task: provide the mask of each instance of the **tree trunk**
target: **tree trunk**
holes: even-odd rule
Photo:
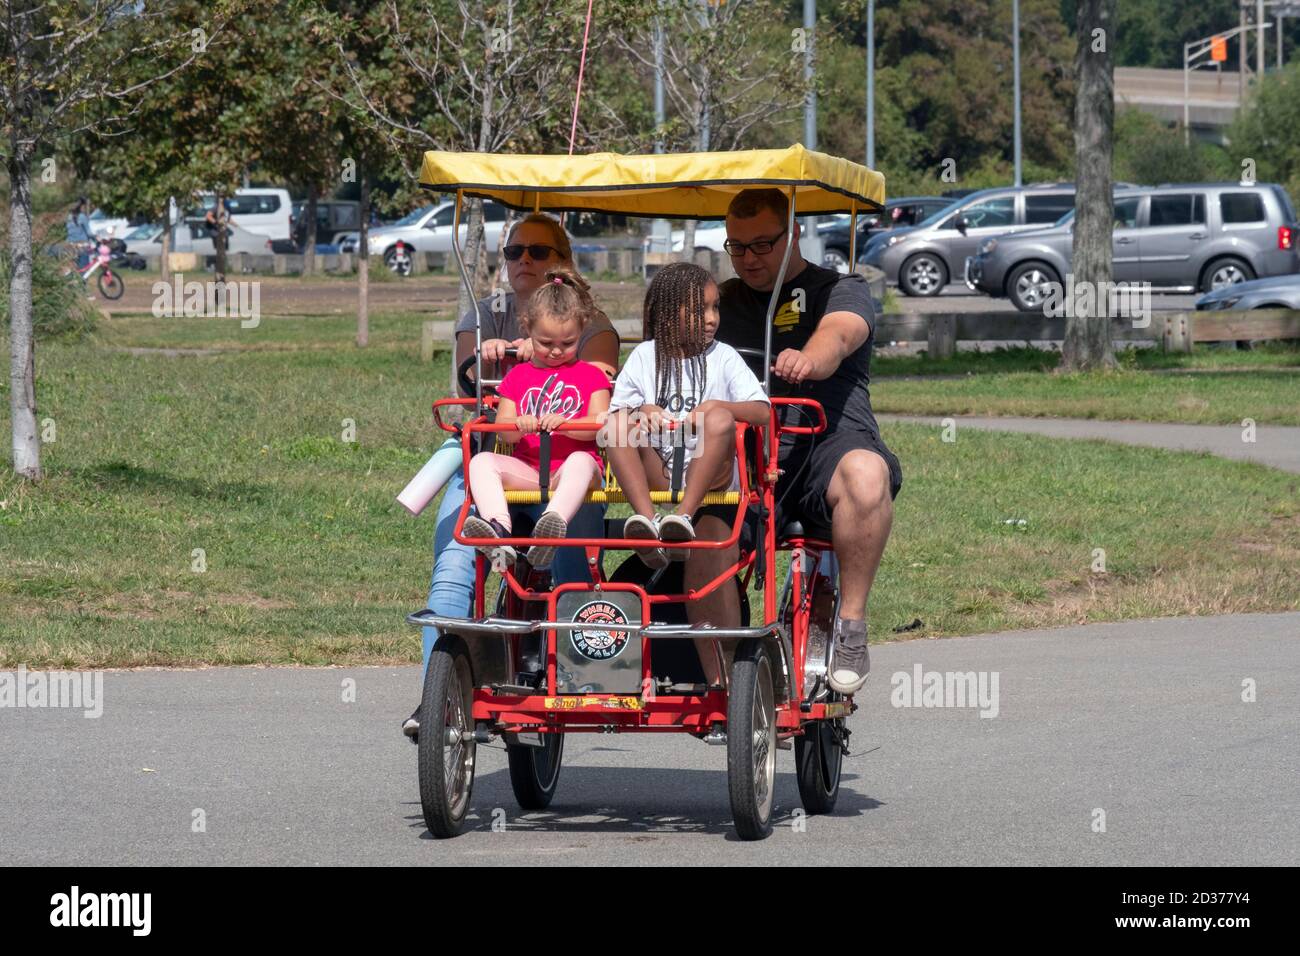
[[[160,268],[162,281],[171,282],[171,272],[169,259],[171,251],[171,245],[173,225],[170,220],[170,202],[165,212],[164,227],[161,236],[161,259]]]
[[[680,261],[687,262],[692,262],[694,258],[694,254],[695,236],[697,224],[696,220],[690,219],[685,220],[682,251],[680,257]]]
[[[458,281],[458,297],[456,319],[473,311],[479,298],[487,294],[487,277],[483,222],[483,209],[482,200],[466,200],[461,212],[463,231],[465,238],[462,248],[462,256],[465,269],[469,276],[473,294],[466,286],[453,252],[451,265],[455,268]],[[450,375],[450,395],[459,394],[454,357],[454,336],[453,332],[453,360]],[[454,240],[459,241],[460,229]]]
[[[1075,290],[1083,293],[1062,304],[1068,307],[1061,368],[1068,371],[1115,368],[1107,292],[1113,273],[1112,243],[1113,219],[1112,156],[1114,115],[1113,56],[1116,0],[1078,0],[1077,27],[1075,133],[1076,159],[1076,187],[1072,263]]]
[[[362,160],[360,172],[360,230],[358,248],[358,316],[356,342],[358,347],[367,347],[369,339],[368,304],[369,240],[370,196],[367,170]]]
[[[228,216],[223,196],[219,195],[215,197],[214,215],[217,228],[214,233],[213,240],[216,261],[215,266],[215,272],[218,279],[224,281],[227,267],[226,256],[227,247],[226,226],[225,220]]]
[[[41,478],[41,448],[36,416],[34,360],[32,226],[30,183],[30,148],[21,143],[12,143],[8,171],[10,182],[10,250],[12,270],[9,292],[11,361],[10,380],[13,468],[16,475],[33,481]]]
[[[303,254],[303,275],[310,276],[314,274],[315,266],[315,249],[317,241],[317,204],[319,189],[317,183],[313,182],[308,185],[308,194],[304,212],[306,218]]]

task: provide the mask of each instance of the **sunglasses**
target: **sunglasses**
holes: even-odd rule
[[[750,243],[743,243],[729,239],[723,243],[724,248],[731,257],[742,257],[747,251],[751,251],[758,255],[764,255],[770,253],[778,241],[785,235],[788,230],[784,229],[779,233],[770,239],[757,240]]]
[[[526,245],[515,244],[504,246],[501,251],[506,260],[511,262],[519,260],[526,250],[532,260],[547,260],[553,252],[558,255],[559,250],[551,246],[543,244],[532,244]]]

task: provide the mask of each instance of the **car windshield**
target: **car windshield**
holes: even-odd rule
[[[1054,223],[1054,227],[1058,227],[1063,226],[1071,222],[1074,217],[1075,211],[1071,209],[1063,215]]]
[[[151,239],[159,228],[155,225],[149,224],[145,224],[137,227],[124,236],[124,240],[146,240]]]
[[[410,226],[416,224],[435,207],[432,206],[425,206],[413,211],[392,224],[395,226]]]
[[[949,215],[965,204],[968,199],[965,198],[955,200],[950,204],[932,214],[918,224],[918,228],[936,225]]]

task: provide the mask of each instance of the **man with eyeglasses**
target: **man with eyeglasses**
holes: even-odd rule
[[[788,520],[801,520],[809,537],[831,536],[840,569],[839,605],[834,628],[829,683],[837,692],[850,694],[862,689],[869,670],[865,608],[892,524],[892,502],[903,482],[899,461],[882,441],[867,389],[876,313],[867,283],[861,275],[844,275],[808,262],[799,254],[799,224],[788,233],[788,197],[779,189],[753,189],[740,192],[728,207],[726,248],[738,277],[721,284],[719,340],[736,347],[764,351],[766,313],[788,244],[793,243],[772,323],[772,395],[812,397],[825,407],[827,432],[814,436],[782,436],[779,464],[782,473],[776,489],[778,533]],[[686,587],[699,587],[719,574],[737,558],[734,552],[693,550],[686,572]],[[717,512],[700,516],[698,537],[724,541],[732,523]],[[797,409],[786,408],[783,418],[788,425],[809,424]],[[739,625],[724,612],[707,616],[721,626]]]

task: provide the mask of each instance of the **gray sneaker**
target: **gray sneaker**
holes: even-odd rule
[[[847,621],[837,616],[832,637],[832,656],[828,683],[834,691],[850,696],[860,690],[867,680],[870,667],[868,645],[867,626],[865,621]]]
[[[655,522],[651,519],[639,514],[634,514],[625,521],[624,532],[624,537],[631,540],[645,539],[658,540],[658,532]],[[657,547],[637,548],[636,551],[642,562],[652,569],[664,568],[668,563],[668,558],[664,548]]]

